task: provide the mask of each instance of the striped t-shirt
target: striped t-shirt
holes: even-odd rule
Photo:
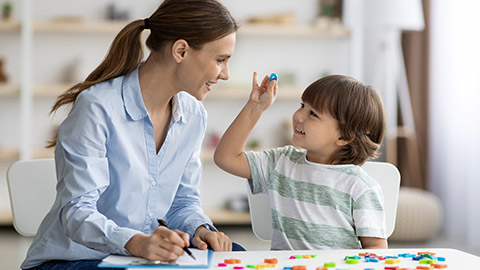
[[[251,172],[252,178],[249,182],[253,194],[264,193],[269,195],[272,217],[272,235],[271,250],[335,249],[356,249],[361,248],[358,237],[371,237],[386,238],[385,218],[383,204],[383,194],[380,186],[377,181],[368,176],[361,167],[354,165],[328,165],[309,162],[306,158],[306,150],[299,150],[292,146],[287,146],[268,150],[261,152],[246,152]]]

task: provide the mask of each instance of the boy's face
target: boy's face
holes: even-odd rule
[[[341,139],[341,135],[338,129],[338,124],[336,119],[331,116],[328,112],[322,112],[316,111],[309,103],[301,103],[300,108],[294,113],[292,118],[293,126],[293,135],[292,140],[294,145],[301,147],[307,150],[307,159],[312,162],[328,164],[332,155],[342,146],[347,143]]]

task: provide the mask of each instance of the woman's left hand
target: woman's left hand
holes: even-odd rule
[[[222,232],[214,232],[209,230],[202,226],[199,226],[195,232],[192,244],[199,249],[204,250],[208,248],[208,244],[214,251],[232,251],[232,242],[230,238]]]

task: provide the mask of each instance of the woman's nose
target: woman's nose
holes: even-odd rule
[[[229,78],[229,70],[228,65],[225,65],[222,69],[219,75],[219,78],[223,80],[228,80]]]

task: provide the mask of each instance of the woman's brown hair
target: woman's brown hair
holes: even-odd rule
[[[180,39],[186,40],[193,49],[201,49],[204,44],[218,39],[237,31],[238,26],[228,10],[217,0],[165,0],[149,18],[131,22],[122,29],[114,39],[106,56],[102,63],[88,75],[84,81],[76,84],[60,95],[51,109],[51,114],[64,105],[73,105],[79,93],[93,85],[131,72],[143,61],[144,55],[142,44],[141,35],[146,26],[151,31],[146,41],[146,45],[153,53],[161,50],[168,44]],[[55,147],[58,133],[47,144],[48,148]]]
[[[366,162],[370,158],[378,157],[378,151],[385,132],[386,122],[383,103],[377,92],[371,87],[351,77],[340,75],[332,75],[320,79],[309,85],[302,95],[302,101],[308,104],[320,112],[327,112],[337,120],[339,130],[342,138],[349,143],[335,153],[331,159],[331,164],[351,164],[360,165]]]

